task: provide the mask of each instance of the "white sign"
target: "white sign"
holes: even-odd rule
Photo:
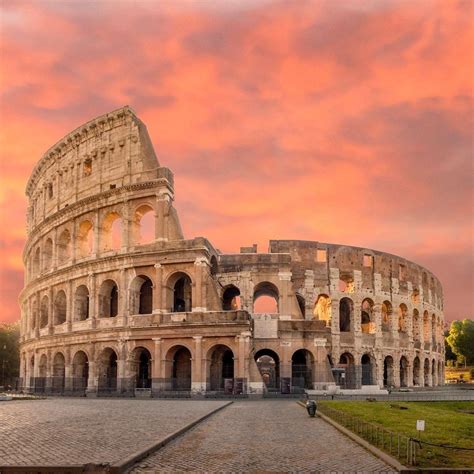
[[[425,429],[425,420],[417,420],[416,425],[416,427],[417,431],[424,431]]]

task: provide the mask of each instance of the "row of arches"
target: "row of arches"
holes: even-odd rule
[[[53,268],[54,264],[61,265],[70,261],[74,257],[79,259],[88,257],[97,252],[104,252],[121,249],[123,237],[123,219],[120,213],[115,211],[111,211],[105,214],[97,229],[91,219],[85,219],[79,222],[76,228],[64,228],[57,237],[56,241],[51,237],[47,237],[42,244],[37,245],[32,252],[32,257],[30,263],[30,276],[36,276]],[[155,238],[155,212],[151,204],[140,204],[133,212],[133,217],[131,221],[131,245],[141,245],[153,242]]]

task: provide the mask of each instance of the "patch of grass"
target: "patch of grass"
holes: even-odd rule
[[[324,401],[320,404],[360,419],[383,427],[393,432],[398,432],[408,437],[417,438],[430,443],[469,448],[474,448],[474,402],[404,402],[403,406],[409,408],[402,410],[396,407],[391,407],[391,402],[379,402],[371,403],[363,401]],[[458,450],[422,445],[422,449],[417,451],[418,466],[425,467],[439,467],[448,468],[463,467],[474,468],[474,451]],[[425,431],[420,434],[416,430],[416,420],[425,420]]]

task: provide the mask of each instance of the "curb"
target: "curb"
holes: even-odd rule
[[[130,467],[166,445],[173,440],[186,432],[195,426],[211,416],[227,407],[233,403],[233,400],[226,403],[202,416],[189,423],[183,427],[168,435],[144,449],[128,457],[123,460],[110,465],[108,472],[112,474],[120,474]]]
[[[361,446],[365,449],[370,452],[383,461],[400,472],[406,470],[407,468],[394,458],[383,451],[374,446],[356,434],[334,421],[330,418],[323,414],[317,411],[316,415],[345,435],[350,438]],[[298,404],[305,408],[305,404],[298,400]]]

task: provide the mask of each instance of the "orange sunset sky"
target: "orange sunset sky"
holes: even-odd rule
[[[473,1],[383,1],[215,1],[39,1],[1,1],[0,111],[1,289],[1,321],[16,321],[20,315],[16,300],[23,284],[22,250],[25,240],[25,185],[34,166],[46,150],[68,132],[95,116],[129,104],[147,125],[160,162],[175,172],[176,205],[186,237],[205,236],[221,251],[236,252],[240,246],[255,243],[265,252],[270,238],[294,238],[355,245],[401,255],[427,267],[439,277],[444,288],[446,320],[474,318],[473,243]]]

